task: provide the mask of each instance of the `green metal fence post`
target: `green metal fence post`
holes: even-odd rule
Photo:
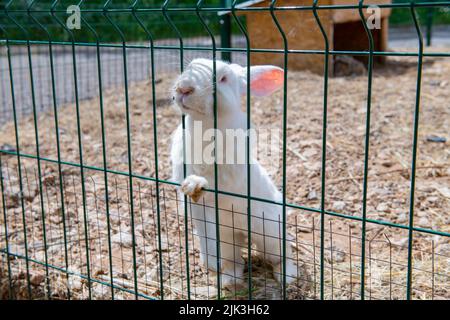
[[[217,96],[217,87],[216,70],[217,54],[216,43],[214,35],[201,15],[200,10],[203,4],[203,0],[198,0],[196,7],[196,14],[200,22],[207,32],[211,39],[212,45],[213,66],[212,75],[213,103],[214,147],[214,188],[216,233],[216,240],[217,272],[217,299],[221,299],[221,276],[222,272],[221,267],[222,264],[220,240],[220,220],[219,209],[218,190],[219,192],[218,183],[218,174],[217,151],[217,133],[218,119]]]
[[[359,0],[359,6],[358,10],[362,24],[367,35],[369,42],[368,72],[367,96],[366,115],[365,147],[364,158],[363,196],[362,211],[361,252],[361,288],[360,290],[361,300],[365,300],[365,274],[366,242],[367,202],[368,180],[369,159],[370,139],[371,113],[372,91],[373,69],[374,43],[373,35],[368,27],[363,11],[364,0]]]
[[[50,10],[52,18],[69,34],[71,46],[72,64],[74,84],[75,103],[76,115],[77,119],[76,123],[77,127],[77,132],[79,164],[81,184],[84,227],[85,238],[86,270],[88,278],[87,280],[88,284],[88,291],[89,299],[92,299],[92,284],[89,248],[89,230],[88,215],[86,199],[85,172],[85,168],[83,154],[82,132],[81,127],[79,90],[78,85],[77,63],[76,54],[76,40],[73,33],[56,15],[56,7],[60,0],[55,0],[52,5]]]
[[[247,66],[246,75],[247,82],[246,87],[246,92],[247,96],[246,101],[247,123],[246,150],[247,172],[247,195],[243,196],[247,199],[247,221],[248,261],[248,299],[252,300],[252,259],[251,255],[252,251],[251,244],[251,202],[252,198],[251,195],[250,152],[251,147],[250,142],[251,114],[251,105],[250,82],[250,68],[251,64],[250,47],[250,42],[248,34],[242,23],[237,17],[236,12],[237,0],[233,0],[231,8],[231,13],[241,32],[245,36],[246,44],[246,62]]]
[[[75,32],[68,28],[63,17],[65,10],[62,7],[62,0],[53,0],[50,9],[43,9],[33,0],[24,5],[11,0],[6,5],[0,5],[0,45],[6,47],[5,63],[8,75],[2,81],[9,81],[13,120],[10,122],[13,129],[10,138],[15,140],[14,150],[0,146],[0,217],[4,220],[0,227],[3,233],[1,241],[6,247],[0,249],[0,252],[5,259],[0,267],[5,267],[5,289],[9,280],[9,298],[14,298],[16,268],[19,266],[24,277],[22,281],[29,299],[33,299],[37,286],[30,285],[30,274],[45,268],[46,279],[39,289],[43,289],[47,298],[53,298],[54,294],[50,289],[54,286],[55,280],[50,283],[50,276],[60,275],[67,278],[67,299],[73,298],[74,291],[71,292],[69,276],[85,279],[90,298],[95,298],[91,293],[93,284],[111,287],[111,297],[114,299],[115,292],[120,291],[139,297],[165,299],[168,289],[163,276],[173,274],[171,260],[163,267],[162,233],[170,236],[167,218],[164,226],[161,226],[160,210],[168,208],[164,189],[160,195],[160,185],[179,186],[179,182],[161,179],[157,161],[162,160],[158,144],[156,78],[160,70],[155,68],[158,57],[155,50],[175,53],[179,59],[179,71],[184,72],[185,49],[198,55],[212,56],[213,79],[211,85],[213,90],[212,98],[214,99],[214,129],[217,129],[216,62],[218,50],[223,60],[231,60],[231,53],[246,54],[247,67],[251,64],[251,54],[270,53],[283,56],[284,70],[282,113],[278,114],[283,123],[283,162],[279,169],[282,174],[282,197],[276,201],[252,196],[252,187],[250,169],[250,133],[246,138],[247,194],[237,194],[219,189],[217,157],[214,162],[215,185],[205,191],[214,193],[216,229],[218,299],[225,298],[221,292],[220,215],[218,200],[220,195],[235,197],[247,203],[246,216],[247,230],[244,230],[248,243],[247,269],[248,269],[248,299],[254,296],[252,275],[252,238],[257,231],[252,230],[252,211],[255,201],[282,206],[283,218],[278,220],[278,226],[283,226],[282,236],[279,228],[279,237],[282,241],[282,298],[286,298],[287,229],[286,213],[288,208],[303,210],[321,218],[320,224],[320,298],[328,296],[329,274],[324,253],[327,251],[325,233],[327,216],[361,223],[360,299],[372,299],[371,272],[376,256],[371,256],[371,240],[367,238],[370,234],[369,224],[383,228],[390,227],[408,233],[408,245],[403,248],[407,251],[407,265],[405,261],[402,271],[406,273],[401,283],[408,299],[415,298],[416,290],[419,290],[413,277],[419,264],[414,263],[416,233],[450,237],[450,233],[432,228],[414,227],[416,169],[418,169],[419,124],[423,57],[450,57],[450,52],[424,52],[424,44],[431,45],[433,8],[449,6],[450,1],[382,4],[381,8],[402,8],[409,11],[414,23],[420,49],[408,52],[375,51],[372,31],[366,20],[364,11],[369,6],[360,0],[357,5],[318,5],[319,0],[313,0],[312,6],[277,6],[277,0],[272,0],[264,7],[240,7],[237,4],[240,1],[221,0],[221,8],[203,5],[207,1],[197,0],[196,5],[168,7],[170,0],[165,0],[161,7],[144,7],[139,0],[134,0],[130,6],[112,6],[112,0],[106,0],[102,8],[92,8],[84,0],[79,0],[78,6],[83,6],[81,19],[83,27],[88,27],[88,40],[80,41],[78,35],[85,35],[85,31]],[[369,152],[371,142],[371,107],[374,75],[374,56],[413,57],[417,59],[409,205],[409,222],[404,224],[394,223],[381,218],[369,219],[368,201],[371,192],[367,192],[371,158]],[[367,95],[364,102],[366,103],[365,136],[364,137],[364,174],[362,178],[362,214],[339,213],[326,210],[327,116],[329,106],[329,80],[331,58],[338,55],[356,55],[368,58]],[[324,58],[323,66],[323,124],[322,131],[321,152],[321,198],[320,207],[310,207],[287,201],[287,182],[289,177],[286,173],[288,151],[288,57],[314,54]],[[146,107],[151,108],[154,116],[149,121],[154,141],[155,175],[133,172],[131,120],[132,104],[128,97],[127,65],[130,66],[131,57],[128,49],[140,49],[140,52],[148,53],[151,65],[150,84],[148,84],[147,91],[152,89],[151,100]],[[107,160],[106,96],[102,86],[107,83],[101,78],[105,73],[102,49],[120,50],[119,63],[116,64],[124,68],[119,79],[124,82],[125,110],[120,114],[126,122],[127,151],[127,170],[111,168]],[[158,239],[158,245],[155,243],[151,250],[155,255],[154,269],[157,272],[159,267],[158,287],[150,294],[139,293],[140,284],[136,269],[137,245],[135,230],[134,194],[137,190],[132,191],[137,179],[156,184],[157,213],[153,210],[153,190],[151,191],[152,213],[157,222],[158,230],[156,231],[156,221],[154,230],[152,230],[152,238]],[[128,208],[130,212],[133,257],[126,260],[133,263],[134,282],[123,286],[115,278],[114,268],[117,268],[113,261],[111,235],[113,227],[110,223],[108,181],[114,175],[127,179]],[[94,124],[101,128],[101,144],[98,144],[102,148],[99,158],[103,165],[89,165],[83,160],[83,148],[86,148],[81,125],[83,108],[79,104],[84,97],[81,90],[86,87],[82,85],[81,73],[77,76],[82,62],[81,58],[77,66],[77,56],[85,51],[78,48],[90,48],[97,50],[95,56],[97,67],[94,72],[98,78],[100,122]],[[362,23],[370,45],[367,50],[331,50],[327,31],[320,18],[320,10],[353,9],[359,11],[360,22]],[[102,241],[109,241],[109,277],[102,280],[96,278],[93,265],[98,261],[94,256],[96,240],[92,237],[95,227],[91,227],[94,217],[89,217],[91,190],[85,187],[85,174],[90,171],[104,180],[107,235],[104,229],[100,239],[101,266],[106,258],[106,251],[102,251]],[[73,116],[73,135],[76,139],[75,156],[80,158],[73,161],[62,160],[66,155],[64,146],[61,146],[58,114],[66,111],[58,108],[63,105],[58,102],[56,69],[60,58],[55,53],[57,46],[71,49],[60,59],[73,78],[73,83],[64,83],[63,88],[70,85],[74,102],[69,108],[77,114]],[[312,13],[323,39],[324,49],[304,50],[303,49],[288,49],[288,35],[281,26],[284,11]],[[39,93],[44,94],[44,91],[39,92],[38,80],[41,76],[34,70],[39,67],[36,46],[48,46],[48,57],[43,57],[51,62],[48,67],[50,78],[46,87],[52,112],[51,127],[55,126],[56,145],[49,148],[49,151],[44,147],[41,128],[48,122],[40,122]],[[249,35],[241,19],[238,19],[238,13],[261,13],[271,17],[283,41],[279,48],[250,48]],[[56,204],[62,209],[56,213],[63,218],[56,228],[58,240],[61,246],[64,244],[64,262],[61,248],[61,256],[53,256],[47,251],[47,237],[53,236],[55,230],[50,229],[54,221],[48,222],[51,200],[44,205],[43,195],[51,189],[43,180],[46,163],[59,175],[59,181],[52,184],[55,191]],[[181,297],[185,297],[183,285],[187,281],[187,298],[191,298],[191,270],[190,256],[196,252],[189,252],[190,239],[188,233],[188,199],[184,198],[184,257],[181,230],[179,229],[179,250]],[[211,45],[189,45],[177,27],[179,14],[196,14],[195,27],[204,27]],[[69,173],[74,183],[74,199],[83,198],[82,216],[76,218],[79,219],[78,239],[72,239],[72,234],[67,231],[72,221],[65,208],[69,208],[70,199],[65,189],[63,166],[72,170]],[[149,31],[152,24],[143,15],[158,14],[164,16],[163,28],[170,28],[176,33],[178,44],[156,42],[157,34]],[[106,43],[100,39],[100,28],[93,21],[91,25],[84,16],[85,12],[93,15],[92,18],[106,18],[107,24],[115,38],[120,38],[120,44],[113,41]],[[127,43],[133,40],[128,37],[128,27],[122,27],[122,23],[130,20],[138,24],[145,33],[145,43]],[[27,165],[36,164],[36,193],[34,200],[26,198],[23,190],[28,186]],[[247,44],[240,48],[231,48],[231,24],[235,22]],[[223,10],[229,12],[220,18],[224,22],[218,31],[206,18]],[[416,11],[428,10],[427,28],[424,40]],[[247,129],[250,129],[251,109],[250,81],[247,81],[246,91],[247,91],[246,110]],[[42,219],[42,225],[39,223],[37,232],[30,217],[30,209],[40,205],[39,219]],[[24,141],[26,128],[22,127],[20,119],[28,119],[31,124],[31,141]],[[8,188],[18,188],[13,210],[9,207]],[[29,119],[21,108],[22,101],[18,94],[23,90],[26,99],[24,105],[29,107]],[[37,237],[43,238],[43,248],[38,251],[31,245]],[[183,132],[184,153],[184,176],[186,176],[186,138]],[[23,83],[18,83],[21,73],[16,73],[20,63],[21,72],[27,76]],[[10,172],[5,172],[13,162],[14,182],[10,182]],[[67,243],[76,241],[79,247],[76,254]],[[15,56],[15,45],[23,49],[22,58]],[[73,271],[72,265],[76,268],[77,259],[80,258],[81,271]],[[56,41],[55,37],[62,32],[65,40]],[[218,33],[221,35],[221,47],[216,46]],[[350,251],[350,277],[352,274],[352,251]],[[331,226],[330,229],[331,248],[333,248],[332,239],[334,237]],[[315,257],[315,237],[313,232],[313,252]],[[391,263],[393,252],[389,251],[389,263]],[[331,281],[331,298],[333,298],[333,281]],[[250,79],[250,68],[247,68],[246,75]],[[175,250],[168,249],[167,258]],[[12,28],[15,28],[12,38],[9,33]],[[182,128],[185,128],[184,116],[182,117]],[[214,146],[217,147],[216,134],[214,136]],[[333,279],[333,265],[331,265],[331,279]],[[13,236],[17,232],[20,242]],[[351,231],[349,231],[350,247],[351,248]],[[48,152],[53,156],[45,156],[44,152]],[[333,250],[329,251],[333,262]],[[314,259],[314,273],[316,272],[316,262]],[[94,181],[94,194],[96,195],[95,180]],[[59,261],[54,263],[54,258],[58,257]],[[133,32],[142,36],[143,32]],[[434,293],[434,273],[432,294]],[[350,280],[350,288],[355,284]],[[94,200],[97,211],[97,198]],[[119,208],[119,196],[116,192]],[[265,234],[263,217],[263,235]],[[197,282],[192,277],[193,285]],[[136,218],[136,223],[139,223],[139,218]],[[158,262],[155,253],[158,252]],[[143,208],[139,197],[140,207]],[[191,229],[192,229],[192,217],[191,217]]]
[[[187,284],[188,300],[191,296],[190,270],[189,261],[189,251],[188,224],[189,220],[188,211],[188,198],[185,194],[183,197],[184,205],[184,216],[185,238],[185,253],[186,263],[187,268],[186,270]],[[180,72],[181,74],[184,70],[184,45],[183,38],[179,30],[170,18],[167,12],[168,6],[170,0],[165,0],[161,8],[162,15],[171,28],[173,29],[177,36],[179,44]],[[186,160],[186,136],[185,132],[186,126],[185,116],[183,113],[182,118],[183,142],[183,179],[186,178],[187,171]]]
[[[43,239],[45,248],[44,251],[44,259],[47,266],[48,264],[47,237],[46,222],[45,223],[46,217],[44,205],[43,191],[41,162],[40,157],[40,148],[39,135],[38,120],[36,103],[35,90],[33,67],[32,60],[32,56],[29,32],[20,25],[18,26],[26,33],[27,39],[27,52],[29,69],[30,79],[30,84],[32,101],[33,117],[35,135],[36,153],[36,160],[38,172],[39,186],[39,196],[41,213],[43,232]],[[46,281],[47,297],[50,301],[51,297],[50,284],[49,269],[46,265],[45,269],[46,275]],[[32,17],[31,12],[32,7],[35,1],[31,1],[31,2],[27,8],[27,13],[29,17]]]
[[[97,75],[98,77],[100,120],[101,131],[102,149],[102,159],[104,172],[103,173],[103,177],[105,188],[105,206],[107,222],[108,253],[109,259],[109,267],[111,288],[111,299],[115,300],[114,285],[113,262],[111,236],[111,228],[110,207],[109,188],[109,184],[107,168],[108,168],[106,144],[106,140],[105,119],[103,101],[103,89],[102,72],[101,63],[100,40],[99,36],[95,29],[89,24],[85,18],[81,15],[81,20],[88,28],[94,36],[96,44]],[[83,4],[84,0],[81,0],[79,6]]]
[[[130,199],[130,219],[132,238],[133,279],[134,283],[135,299],[139,299],[138,291],[137,268],[136,243],[134,202],[133,171],[131,129],[130,104],[129,102],[128,77],[126,39],[124,34],[120,27],[112,20],[108,14],[109,12],[109,6],[112,0],[107,0],[103,6],[103,14],[110,24],[115,29],[121,40],[122,48],[122,56],[123,70],[124,84],[125,106],[127,146],[128,170],[128,178]],[[156,165],[155,171],[156,179],[158,180],[158,173],[157,158],[155,159]],[[158,181],[156,183],[157,187],[157,199],[159,196],[159,185]],[[157,152],[156,141],[155,142],[155,152]],[[156,126],[154,123],[154,130],[156,130]],[[154,115],[155,120],[156,122],[156,115]]]
[[[282,168],[282,219],[282,285],[282,297],[285,301],[287,297],[286,282],[286,241],[287,237],[286,230],[287,214],[286,210],[287,182],[287,173],[286,171],[287,163],[286,159],[287,155],[287,124],[288,118],[287,113],[288,109],[287,102],[287,85],[288,77],[287,79],[288,69],[288,42],[287,37],[279,22],[279,21],[274,12],[276,0],[272,0],[270,6],[270,12],[272,19],[275,24],[277,29],[281,36],[283,41],[283,64],[284,68],[283,81],[283,118],[282,123],[283,129]]]
[[[0,183],[1,201],[3,210],[4,228],[4,232],[5,246],[7,263],[8,277],[9,289],[8,293],[10,301],[13,298],[13,286],[12,281],[11,264],[11,260],[9,244],[9,236],[6,204],[5,193],[3,172],[2,159],[2,155],[0,152]],[[0,29],[2,29],[1,24]]]
[[[427,9],[426,28],[426,46],[431,46],[432,38],[433,19],[434,15],[435,8],[434,7],[430,7]]]
[[[29,299],[32,299],[31,281],[29,261],[27,226],[26,217],[25,213],[24,192],[22,176],[22,166],[20,154],[20,144],[19,133],[18,116],[16,107],[15,94],[14,82],[13,73],[13,68],[11,56],[11,49],[9,43],[9,37],[6,38],[7,52],[7,56],[10,80],[11,96],[12,100],[13,114],[14,128],[16,148],[17,155],[18,175],[19,180],[20,202],[22,214],[23,233],[24,239],[25,260],[26,269],[27,291]],[[4,11],[6,16],[14,22],[14,18],[11,17],[9,13],[9,9],[13,1],[12,0],[6,4]]]

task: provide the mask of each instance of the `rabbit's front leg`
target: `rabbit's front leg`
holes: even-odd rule
[[[194,202],[197,202],[201,197],[203,193],[203,189],[207,187],[208,183],[206,179],[202,177],[194,175],[189,175],[181,184],[181,191],[188,196],[192,198]]]
[[[216,212],[214,207],[207,207],[197,204],[191,204],[192,217],[196,235],[198,236],[200,244],[200,256],[202,264],[211,272],[212,277],[217,276],[218,267],[220,267],[221,287],[226,288],[232,291],[240,284],[244,282],[244,271],[245,263],[242,257],[242,251],[245,241],[245,235],[241,232],[236,230],[230,226],[226,225],[226,221],[223,221],[219,229],[219,236],[217,233]],[[224,217],[229,213],[226,211],[220,211],[219,216]],[[218,248],[220,253],[220,265],[218,262]],[[216,241],[220,235],[220,244]]]

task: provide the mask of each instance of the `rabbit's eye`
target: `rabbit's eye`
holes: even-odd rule
[[[227,77],[225,75],[221,77],[219,81],[222,83],[226,82],[227,81]]]

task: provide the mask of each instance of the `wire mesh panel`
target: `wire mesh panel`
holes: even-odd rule
[[[0,297],[4,299],[449,299],[450,190],[448,153],[445,148],[448,134],[449,50],[424,47],[420,17],[430,9],[448,8],[450,2],[427,2],[375,3],[381,12],[400,11],[410,19],[416,45],[393,52],[380,46],[382,34],[371,27],[367,14],[373,3],[363,1],[338,4],[330,1],[292,4],[288,1],[227,2],[201,1],[186,6],[174,1],[136,1],[119,4],[108,1],[81,1],[69,11],[66,1],[10,1],[0,4],[0,93],[0,252]],[[204,89],[211,108],[207,124],[214,130],[209,148],[214,160],[204,166],[213,179],[203,186],[202,197],[188,196],[181,182],[189,175],[186,135],[192,119],[170,107],[173,93],[181,90],[179,76],[192,69],[191,60],[204,57],[210,64],[211,81]],[[224,188],[220,179],[227,167],[219,161],[220,127],[223,123],[222,58],[231,59],[243,80],[239,128],[245,130],[240,176],[227,176],[236,188]],[[330,34],[330,17],[351,11],[365,47],[360,50]],[[279,91],[263,99],[254,94],[263,84],[253,81],[251,67],[256,60],[280,66],[269,74],[270,82],[278,84]],[[174,179],[172,146],[175,128],[183,129],[182,181]],[[264,194],[257,190],[255,166],[261,166],[276,189]],[[262,36],[251,26],[258,20],[270,47],[255,40]],[[301,33],[317,35],[311,43],[294,40]],[[271,151],[257,156],[258,164],[253,163],[252,146]],[[248,133],[257,126],[257,141]],[[351,69],[338,76],[341,65]]]

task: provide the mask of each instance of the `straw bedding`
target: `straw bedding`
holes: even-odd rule
[[[103,92],[107,167],[116,173],[108,173],[108,186],[111,241],[109,249],[103,170],[84,169],[84,191],[79,167],[67,164],[61,165],[64,201],[62,206],[58,166],[55,162],[41,161],[41,179],[39,179],[36,159],[21,158],[24,195],[22,211],[16,157],[2,155],[5,200],[10,251],[25,256],[23,216],[26,222],[29,258],[44,262],[43,221],[46,225],[48,263],[53,266],[70,269],[69,275],[50,267],[48,281],[52,299],[85,299],[89,295],[86,275],[90,266],[92,298],[111,299],[111,289],[103,283],[112,279],[116,287],[134,291],[135,269],[139,293],[151,297],[160,298],[160,270],[163,274],[165,299],[187,298],[185,239],[189,241],[189,256],[191,297],[199,299],[216,297],[216,278],[199,263],[198,243],[191,226],[177,206],[180,202],[172,185],[161,184],[160,226],[161,244],[157,243],[158,225],[155,182],[137,177],[155,177],[155,163],[151,82],[145,81],[129,85],[130,138],[134,193],[130,197],[128,176],[121,174],[129,171],[124,90],[117,88]],[[367,218],[408,226],[414,114],[416,94],[416,59],[404,58],[389,58],[387,66],[375,70],[372,94],[367,200]],[[450,105],[450,62],[442,58],[426,58],[424,62],[418,142],[414,212],[414,223],[417,227],[450,232]],[[325,210],[360,218],[363,209],[364,147],[366,128],[367,75],[329,78]],[[288,75],[287,174],[287,202],[320,211],[323,110],[323,77],[306,72],[291,71]],[[366,263],[366,296],[375,299],[404,299],[406,292],[406,278],[408,231],[367,222]],[[360,291],[361,222],[328,215],[324,222],[325,232],[325,298],[358,299]],[[320,296],[320,213],[306,210],[290,209],[288,232],[295,238],[296,258],[299,269],[299,280],[287,289],[290,299],[311,299]],[[414,232],[413,251],[413,297],[419,299],[450,298],[449,271],[450,241],[447,237]],[[181,119],[170,105],[169,89],[176,74],[157,75],[156,94],[156,112],[159,179],[170,179],[169,151],[171,134]],[[89,167],[103,168],[101,120],[98,98],[80,102],[79,108],[83,164]],[[59,109],[60,155],[64,162],[80,164],[80,157],[75,104],[70,104]],[[258,128],[282,129],[282,92],[271,97],[252,99],[252,120]],[[270,268],[256,254],[253,258],[253,297],[272,299],[280,298],[280,287],[273,278]],[[49,111],[38,114],[40,156],[49,159],[57,159],[54,113]],[[31,115],[18,123],[20,153],[36,155],[35,131]],[[15,298],[27,298],[26,266],[23,260],[10,257]],[[33,298],[46,298],[45,266],[31,261],[30,267]],[[10,122],[0,129],[0,147],[16,150],[14,124]],[[277,161],[260,159],[280,188],[282,179],[282,157]],[[0,256],[0,295],[7,298],[9,286],[6,255]],[[244,298],[249,293],[245,288],[236,288],[235,292],[223,292],[229,298]],[[133,293],[115,289],[115,298],[126,299],[135,297]],[[0,245],[5,248],[4,218],[1,214]],[[131,246],[133,222],[136,239],[135,260]],[[130,215],[131,202],[134,210],[134,222]],[[63,227],[67,237],[65,246]],[[42,186],[43,197],[38,196]],[[43,220],[41,206],[46,214]],[[89,253],[89,266],[85,253]],[[89,239],[84,238],[88,229]],[[109,263],[111,255],[112,275]]]

